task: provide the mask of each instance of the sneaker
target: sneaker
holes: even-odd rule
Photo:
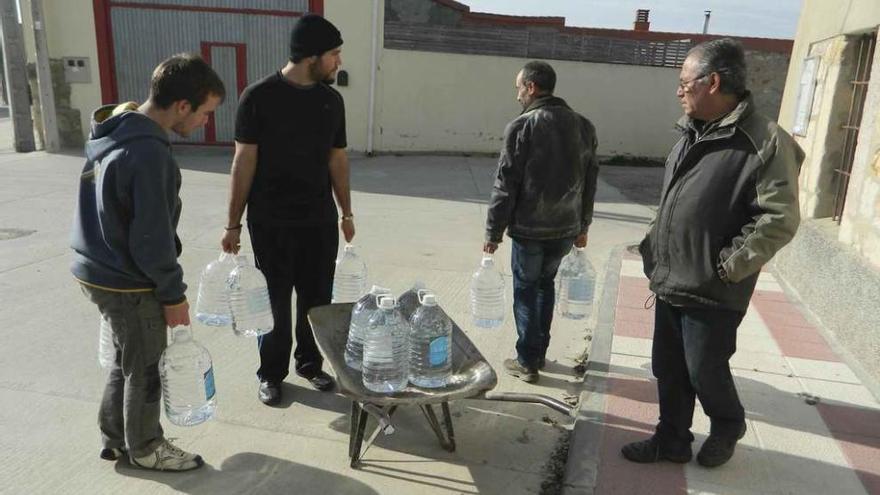
[[[143,457],[131,457],[132,464],[145,469],[164,471],[172,471],[179,472],[192,470],[201,467],[204,463],[202,457],[198,455],[186,452],[174,445],[166,439],[153,453]]]
[[[661,461],[668,461],[676,463],[686,463],[690,461],[692,457],[692,452],[690,444],[686,444],[682,449],[675,449],[663,446],[655,436],[653,436],[646,440],[631,443],[626,445],[621,449],[621,453],[627,460],[638,463],[653,463]]]
[[[538,371],[535,369],[529,369],[520,364],[517,359],[506,359],[503,364],[506,372],[510,375],[520,379],[528,383],[535,383],[538,379]]]
[[[104,460],[113,461],[118,460],[126,454],[126,450],[122,448],[103,448],[100,452],[99,457]]]
[[[739,433],[736,438],[732,438],[719,435],[710,435],[704,443],[697,456],[697,460],[700,465],[711,468],[721,466],[731,459],[735,451],[736,444],[745,434],[747,425],[743,424]]]

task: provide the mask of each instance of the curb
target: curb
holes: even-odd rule
[[[603,428],[607,385],[607,374],[610,367],[611,347],[622,260],[626,245],[621,245],[614,248],[609,259],[605,276],[604,286],[585,376],[574,426],[570,438],[570,446],[563,479],[562,495],[593,495],[598,477],[599,451]]]

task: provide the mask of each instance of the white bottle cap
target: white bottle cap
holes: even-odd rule
[[[391,294],[391,290],[388,288],[381,287],[376,285],[373,285],[370,290],[370,294],[376,295],[385,294]]]
[[[393,309],[397,304],[396,298],[389,296],[379,297],[378,303],[379,301],[378,307],[381,309]]]
[[[425,293],[420,301],[423,306],[437,306],[437,302],[436,295],[432,293]]]
[[[492,267],[494,264],[494,260],[492,256],[488,255],[487,257],[485,254],[481,261],[481,267],[488,268],[488,267]]]
[[[344,248],[344,252],[347,253],[354,251],[354,247],[356,247],[352,244],[345,244]]]

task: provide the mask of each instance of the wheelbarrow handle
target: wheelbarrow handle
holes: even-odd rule
[[[564,402],[545,395],[526,393],[500,392],[489,391],[485,393],[483,398],[487,400],[498,401],[526,403],[534,403],[543,405],[568,416],[575,417],[577,409]]]

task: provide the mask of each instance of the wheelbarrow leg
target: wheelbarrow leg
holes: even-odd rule
[[[425,403],[421,408],[427,419],[430,426],[437,437],[443,449],[453,453],[455,449],[454,441],[447,439],[431,405]]]
[[[448,440],[451,447],[451,451],[455,451],[456,447],[455,438],[453,427],[452,419],[448,402],[443,402],[441,406],[442,410],[447,433]]]
[[[350,467],[356,468],[360,460],[361,450],[363,442],[367,418],[367,414],[356,401],[352,401],[349,454],[350,460]]]

